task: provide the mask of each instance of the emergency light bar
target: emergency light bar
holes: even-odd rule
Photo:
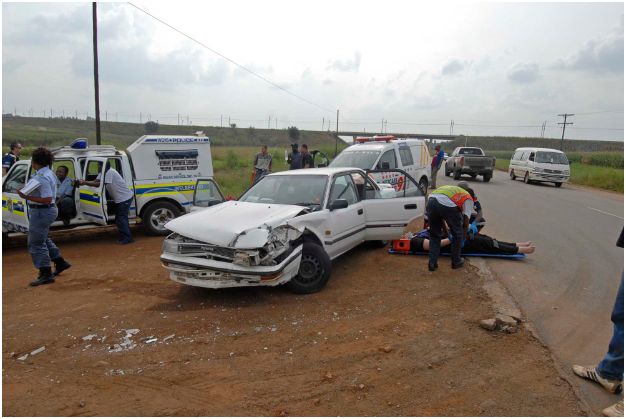
[[[357,137],[354,139],[354,143],[358,143],[362,144],[368,142],[387,142],[387,143],[393,140],[396,140],[396,137],[392,135],[388,135],[384,136],[362,137]]]

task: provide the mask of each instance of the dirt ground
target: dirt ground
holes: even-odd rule
[[[249,288],[216,291],[182,286],[169,280],[158,260],[162,239],[138,236],[135,245],[118,246],[111,235],[95,240],[86,235],[60,245],[65,257],[75,265],[53,284],[36,288],[27,287],[35,273],[25,248],[3,250],[3,415],[68,415],[175,415],[246,416],[250,415],[329,416],[339,415],[424,416],[567,416],[584,414],[568,383],[560,378],[546,349],[526,331],[509,335],[481,330],[477,322],[494,314],[475,268],[452,271],[444,260],[438,272],[430,274],[422,257],[388,255],[384,249],[360,248],[333,262],[333,275],[326,289],[315,295],[297,296],[284,289]],[[45,345],[45,351],[20,360],[21,356]]]

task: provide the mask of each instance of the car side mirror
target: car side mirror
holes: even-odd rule
[[[331,204],[329,208],[332,212],[334,210],[347,208],[349,205],[347,200],[345,199],[335,199]]]
[[[382,162],[381,166],[382,170],[389,170],[390,168],[390,166],[389,162]]]

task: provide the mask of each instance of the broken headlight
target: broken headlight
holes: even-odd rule
[[[259,251],[235,251],[232,263],[244,266],[253,266],[259,264]]]
[[[164,240],[162,247],[162,251],[165,253],[174,253],[174,254],[179,252],[179,245],[178,241],[169,238]]]

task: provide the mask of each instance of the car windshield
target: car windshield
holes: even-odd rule
[[[372,169],[376,160],[380,154],[380,151],[374,150],[356,150],[352,151],[344,150],[332,161],[329,167],[357,167],[365,170]]]
[[[478,148],[464,148],[459,150],[459,155],[473,155],[482,156],[483,154],[482,150]]]
[[[570,164],[565,154],[558,152],[553,152],[537,151],[535,161],[537,163],[561,164],[565,165]]]
[[[239,200],[245,202],[275,204],[298,205],[306,206],[314,209],[318,209],[322,207],[328,177],[324,175],[276,175],[274,176],[266,176],[248,190]]]

